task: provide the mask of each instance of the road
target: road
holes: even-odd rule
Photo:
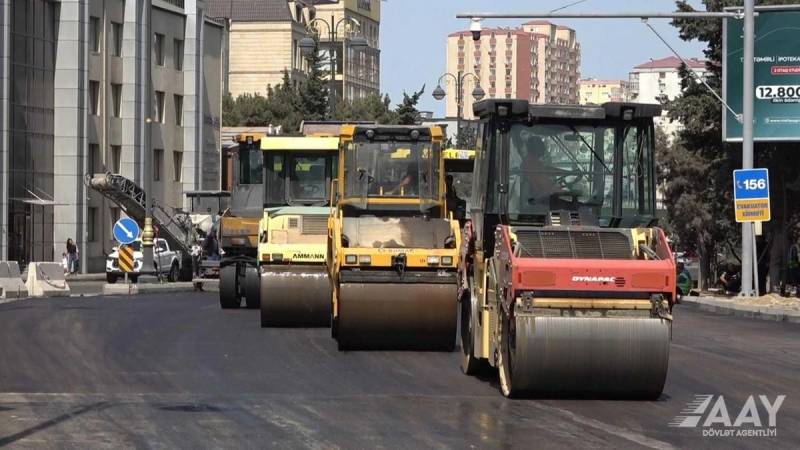
[[[146,447],[165,448],[300,448],[429,448],[501,447],[728,448],[796,448],[800,438],[800,345],[798,325],[717,316],[687,307],[677,309],[668,382],[661,399],[654,402],[594,400],[505,400],[498,391],[496,377],[490,374],[478,379],[460,374],[457,353],[371,352],[339,353],[327,329],[260,329],[256,310],[221,311],[215,293],[184,294],[144,297],[96,297],[21,301],[0,305],[0,446],[92,448]],[[749,395],[787,396],[777,416],[777,437],[704,437],[698,428],[672,428],[667,425],[698,394],[723,394],[731,416],[735,417]]]

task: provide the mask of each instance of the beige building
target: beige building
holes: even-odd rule
[[[530,21],[517,28],[492,28],[482,30],[480,41],[473,40],[471,31],[463,31],[449,34],[447,46],[447,71],[451,73],[475,73],[488,98],[520,98],[535,103],[550,103],[577,104],[579,97],[578,85],[580,60],[580,47],[574,30],[545,21]],[[464,118],[472,118],[472,105],[474,100],[470,94],[475,85],[475,79],[469,75],[465,78],[464,95]],[[451,117],[456,115],[457,108],[454,83],[448,79],[446,89],[446,114]]]
[[[579,82],[579,99],[581,105],[599,105],[608,102],[620,102],[629,100],[629,93],[628,82],[621,80],[610,80],[584,79]]]

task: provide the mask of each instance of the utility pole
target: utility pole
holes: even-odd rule
[[[143,1],[143,6],[146,10],[143,15],[146,19],[147,36],[145,36],[146,46],[146,52],[144,74],[144,88],[145,102],[147,106],[146,114],[143,126],[145,127],[144,154],[144,177],[143,181],[145,193],[145,221],[142,233],[142,250],[143,258],[138,283],[157,283],[154,250],[154,232],[152,219],[154,197],[153,188],[153,168],[151,116],[153,110],[152,61],[152,46],[154,37],[152,31],[152,0]]]
[[[753,169],[754,157],[753,129],[754,101],[754,0],[744,0],[743,34],[743,84],[742,133],[742,169]],[[754,262],[757,253],[754,247],[754,222],[744,222],[742,226],[742,250],[741,254],[742,270],[742,283],[740,295],[748,298],[759,294],[753,290],[753,278],[755,266]]]

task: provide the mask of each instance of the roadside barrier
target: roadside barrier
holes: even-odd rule
[[[22,280],[20,270],[17,261],[0,261],[0,298],[13,298],[28,297],[28,289]]]
[[[70,296],[70,291],[69,286],[65,279],[64,269],[61,264],[54,262],[31,262],[28,267],[28,276],[26,284],[30,295],[36,297]]]

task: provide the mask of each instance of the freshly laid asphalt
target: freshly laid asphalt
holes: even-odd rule
[[[800,325],[715,315],[689,306],[676,307],[669,373],[664,393],[658,401],[629,401],[562,399],[506,400],[498,392],[496,375],[489,373],[478,379],[460,374],[458,353],[370,352],[339,353],[328,329],[260,329],[257,310],[220,310],[215,293],[172,293],[126,297],[30,299],[0,305],[0,446],[31,448],[301,448],[487,448],[506,447],[529,448],[596,447],[631,448],[799,448],[800,436]],[[732,421],[750,395],[787,396],[777,415],[776,437],[707,437],[701,428],[675,428],[668,425],[696,395],[723,394]],[[768,414],[760,410],[764,423]]]

